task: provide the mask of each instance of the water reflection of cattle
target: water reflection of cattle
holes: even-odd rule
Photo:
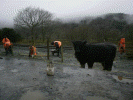
[[[106,70],[111,71],[113,63],[113,61],[116,55],[116,45],[115,45],[111,43],[99,43],[87,44],[87,42],[85,41],[72,41],[73,45],[74,45],[75,55],[75,56],[80,63],[82,68],[86,68],[85,67],[86,62],[88,64],[88,68],[92,68],[93,67],[93,63],[95,62],[99,62],[102,63],[103,69],[104,70]]]

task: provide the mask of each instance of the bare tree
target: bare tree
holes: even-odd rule
[[[18,14],[14,19],[14,26],[20,28],[28,28],[30,31],[32,41],[32,45],[36,45],[34,44],[35,42],[35,29],[37,29],[39,27],[43,27],[50,23],[52,18],[52,14],[47,11],[41,10],[43,9],[35,8],[28,7],[24,9],[18,13]]]

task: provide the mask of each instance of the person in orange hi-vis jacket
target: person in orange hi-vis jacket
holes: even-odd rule
[[[125,38],[121,38],[119,42],[119,50],[120,54],[121,54],[125,52]]]
[[[59,41],[54,41],[50,44],[55,46],[58,53],[58,55],[57,55],[58,57],[60,53],[61,55],[61,42]]]
[[[29,53],[29,57],[33,57],[37,55],[36,51],[36,47],[34,46],[30,46],[29,49],[30,50]]]
[[[2,41],[4,47],[6,52],[6,56],[8,53],[8,52],[12,54],[13,54],[12,47],[13,44],[11,43],[9,39],[5,36]]]

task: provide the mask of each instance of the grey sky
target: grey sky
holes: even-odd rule
[[[9,22],[13,23],[13,18],[17,15],[18,11],[19,11],[29,6],[34,7],[46,10],[52,13],[53,13],[54,16],[58,18],[69,18],[73,17],[88,16],[93,16],[105,14],[110,13],[118,13],[133,14],[133,0],[0,0],[0,20],[2,24],[2,21],[6,21],[7,25]]]

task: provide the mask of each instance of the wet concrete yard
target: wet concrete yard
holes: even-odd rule
[[[61,63],[61,58],[54,56],[50,56],[50,60],[53,61],[53,65],[55,69],[55,73],[54,76],[47,76],[47,59],[46,57],[42,57],[30,58],[26,55],[19,55],[22,54],[28,54],[28,48],[14,47],[14,56],[9,55],[7,56],[4,55],[4,50],[1,46],[1,57],[4,59],[0,59],[0,100],[132,100],[133,98],[133,60],[131,60],[124,58],[120,59],[118,55],[117,56],[115,61],[114,62],[113,68],[111,72],[105,71],[102,70],[102,66],[98,63],[94,63],[93,69],[88,69],[86,64],[86,69],[82,69],[74,56],[74,51],[72,50],[65,50],[64,53],[64,61],[65,62]],[[44,49],[37,49],[40,54],[46,54],[46,50]]]

